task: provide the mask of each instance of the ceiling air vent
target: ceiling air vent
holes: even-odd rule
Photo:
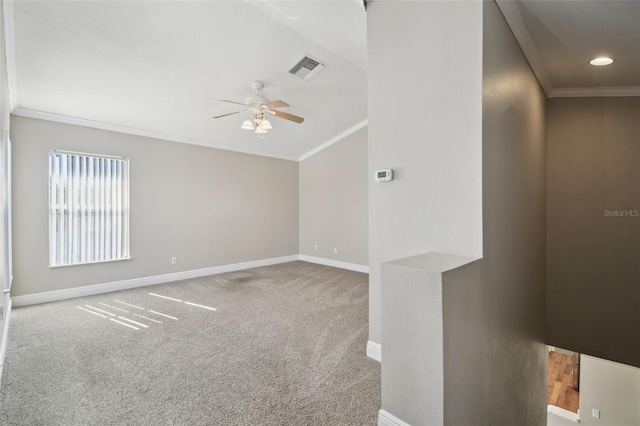
[[[289,73],[290,73],[299,77],[307,81],[311,80],[311,79],[326,67],[326,65],[315,59],[308,56],[306,56],[290,69]]]

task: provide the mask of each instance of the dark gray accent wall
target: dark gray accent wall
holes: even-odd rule
[[[444,359],[444,423],[451,425],[546,425],[548,353],[544,344],[545,310],[545,96],[501,13],[493,1],[483,2],[482,200],[483,210],[483,259],[448,273],[443,283]]]
[[[548,101],[548,125],[547,236],[548,240],[547,263],[547,342],[552,345],[635,366],[640,366],[640,97],[618,97],[614,98],[555,98]]]

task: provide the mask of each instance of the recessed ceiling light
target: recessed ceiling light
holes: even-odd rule
[[[592,59],[590,62],[591,65],[598,66],[603,66],[613,64],[614,60],[608,57],[599,57]]]

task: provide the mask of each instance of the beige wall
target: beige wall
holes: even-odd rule
[[[369,253],[370,278],[369,319],[370,341],[384,344],[381,334],[381,263],[427,252],[438,252],[474,256],[482,255],[481,156],[482,37],[481,2],[468,1],[382,1],[372,2],[367,14],[368,39],[369,135]],[[395,180],[379,184],[372,179],[374,170],[394,168]]]
[[[298,250],[298,164],[293,162],[51,122],[12,116],[13,159],[14,269],[15,280],[12,295],[16,296],[121,280],[297,254]],[[121,155],[130,158],[131,246],[132,260],[99,264],[54,268],[48,268],[47,157],[49,148],[101,154]],[[170,265],[170,257],[178,257],[179,265]]]
[[[300,184],[300,254],[368,266],[368,184],[369,178],[367,156],[367,128],[364,128],[324,150],[301,162],[299,166]],[[338,248],[338,253],[334,254],[334,248]]]
[[[428,253],[384,263],[382,267],[382,331],[383,341],[382,388],[383,394],[382,409],[412,425],[467,425],[476,424],[475,419],[467,417],[470,412],[477,413],[469,406],[482,402],[479,394],[468,400],[467,395],[449,394],[453,380],[460,378],[466,382],[479,374],[465,369],[465,377],[457,372],[468,366],[470,360],[475,360],[477,356],[474,350],[463,352],[450,349],[448,342],[451,338],[475,342],[474,329],[466,333],[467,327],[459,327],[451,322],[466,316],[455,313],[451,315],[451,306],[463,298],[458,293],[452,293],[451,288],[462,288],[465,296],[470,292],[476,292],[479,262],[474,258],[437,253]],[[454,420],[445,410],[452,406],[465,414]],[[462,365],[454,365],[455,371],[444,367],[458,363]]]
[[[640,367],[640,192],[640,97],[620,97],[616,98],[598,98],[550,99],[548,110],[548,168],[547,197],[548,203],[547,340],[549,344]],[[622,216],[614,216],[616,209]]]
[[[580,369],[580,424],[603,426],[623,426],[640,425],[640,369],[630,366],[582,354]],[[592,417],[592,409],[598,409],[600,413],[600,419]]]

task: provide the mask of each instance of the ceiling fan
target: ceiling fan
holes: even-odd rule
[[[271,115],[298,123],[302,123],[304,118],[278,110],[277,109],[290,106],[285,102],[280,100],[270,101],[262,95],[262,91],[264,84],[260,81],[254,81],[251,85],[252,89],[256,90],[256,96],[247,97],[245,103],[238,102],[227,100],[221,100],[219,101],[245,106],[246,109],[212,117],[215,119],[242,113],[248,113],[247,117],[240,128],[247,130],[253,130],[258,134],[266,134],[272,127],[266,115]]]

